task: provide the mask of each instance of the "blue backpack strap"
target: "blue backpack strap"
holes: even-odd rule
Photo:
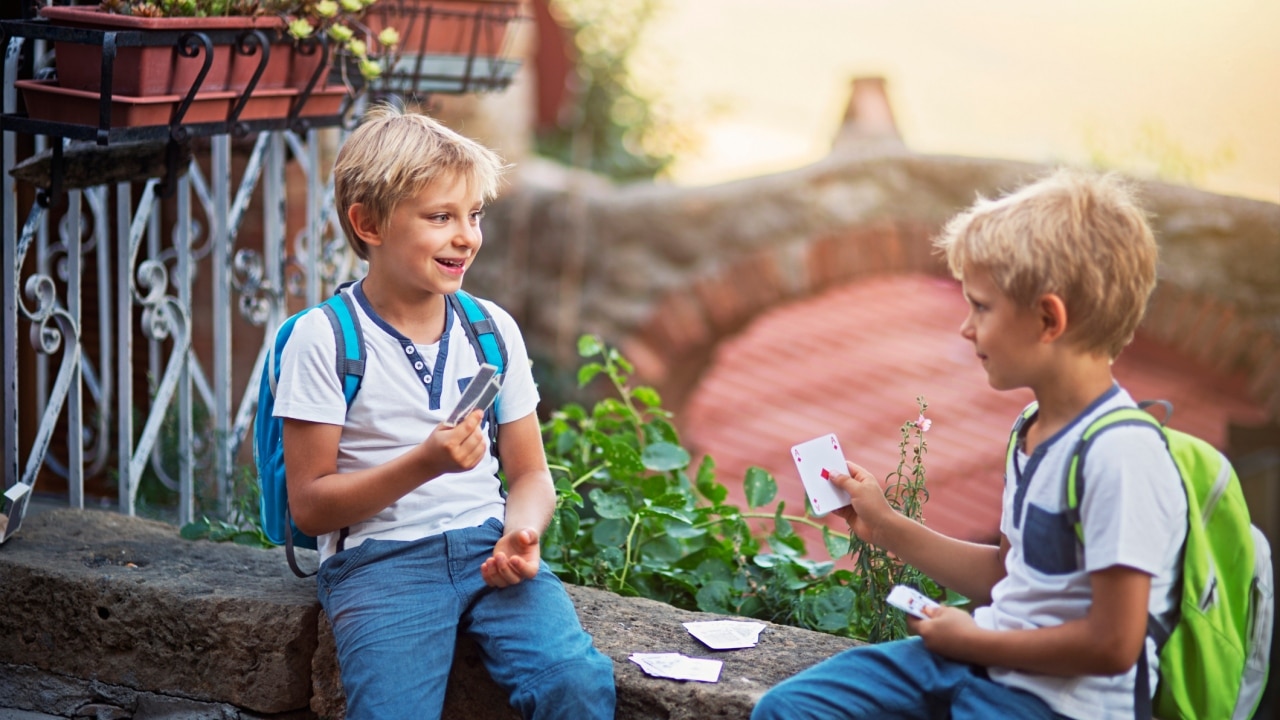
[[[350,408],[360,388],[365,370],[366,352],[362,328],[355,315],[354,303],[349,295],[340,291],[319,305],[328,320],[334,335],[336,352],[335,369],[343,389],[346,406]],[[286,524],[285,541],[286,559],[292,571],[299,577],[311,577],[316,572],[304,573],[297,563],[294,551],[294,534],[296,530],[286,501],[284,505]],[[340,551],[348,532],[346,527],[340,531],[339,546]],[[299,317],[300,313],[287,321],[290,326]],[[272,376],[278,377],[278,366]],[[284,343],[277,343],[281,349]]]
[[[356,319],[354,302],[348,294],[340,292],[325,301],[320,306],[329,321],[334,333],[336,352],[336,372],[343,386],[347,406],[349,409],[362,382],[365,369],[366,353],[362,327]]]
[[[492,316],[484,306],[468,293],[460,289],[446,298],[453,307],[456,316],[465,320],[461,324],[476,355],[478,362],[495,366],[499,375],[503,374],[507,368],[508,358],[506,347]],[[488,423],[491,452],[497,457],[497,419],[496,415],[498,404],[497,400],[486,410],[485,419]]]
[[[455,294],[449,296],[456,312],[467,320],[464,328],[479,360],[495,366],[500,374],[505,372],[508,357],[504,342],[490,313],[474,297],[459,289]]]

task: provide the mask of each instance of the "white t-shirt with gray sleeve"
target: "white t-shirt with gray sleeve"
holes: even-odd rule
[[[1092,602],[1089,574],[1118,565],[1135,569],[1152,576],[1148,613],[1166,619],[1172,606],[1171,590],[1177,575],[1186,527],[1186,498],[1179,474],[1157,430],[1142,426],[1117,426],[1099,433],[1087,451],[1080,516],[1084,534],[1083,546],[1078,540],[1067,512],[1066,470],[1082,433],[1094,419],[1116,408],[1136,406],[1129,394],[1114,385],[1070,424],[1026,455],[1020,443],[1006,470],[1001,529],[1011,545],[1005,561],[1007,575],[993,587],[991,605],[977,609],[973,615],[979,626],[998,631],[1049,627],[1085,617]],[[990,667],[989,674],[996,681],[1031,692],[1045,700],[1055,712],[1074,718],[1130,720],[1134,717],[1135,668],[1115,676],[1058,677]],[[1157,659],[1149,637],[1147,647],[1151,690],[1156,686]]]

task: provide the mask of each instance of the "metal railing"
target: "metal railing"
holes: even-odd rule
[[[253,417],[265,342],[288,312],[291,296],[310,305],[357,269],[341,238],[321,163],[321,150],[336,146],[340,117],[310,118],[303,128],[294,120],[213,123],[148,131],[105,128],[94,117],[75,130],[64,123],[43,123],[18,113],[16,83],[23,50],[33,53],[39,69],[50,30],[23,32],[31,23],[5,23],[2,131],[2,218],[0,331],[4,379],[0,389],[4,418],[0,454],[5,482],[0,543],[16,531],[43,472],[66,477],[71,507],[84,507],[86,476],[115,475],[120,513],[136,514],[140,486],[146,473],[178,493],[178,521],[189,522],[196,512],[197,477],[208,482],[201,490],[226,510],[236,463]],[[88,154],[139,139],[165,144],[165,170],[149,178],[81,186],[65,178],[65,168]],[[49,181],[38,191],[13,177],[21,145],[47,154]],[[289,168],[297,168],[305,185],[302,227],[290,238],[286,233],[291,199],[285,182]],[[261,248],[247,240],[250,215],[261,215]],[[73,137],[95,137],[97,151],[71,143]],[[235,359],[257,356],[251,367]]]

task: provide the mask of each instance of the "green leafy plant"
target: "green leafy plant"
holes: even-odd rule
[[[907,635],[906,616],[902,613],[884,611],[884,600],[893,586],[900,584],[912,586],[935,599],[943,599],[943,591],[924,574],[882,549],[851,536],[850,554],[855,558],[858,595],[861,615],[867,618],[866,637],[871,643],[901,638]],[[924,460],[927,449],[926,433],[933,422],[924,415],[928,405],[922,396],[917,398],[919,414],[916,420],[904,422],[901,427],[900,456],[898,466],[886,479],[885,497],[897,512],[917,522],[923,522],[923,507],[928,498]],[[946,598],[949,604],[956,604],[961,598],[953,596]]]
[[[623,181],[649,179],[659,175],[674,162],[678,153],[694,145],[689,122],[678,120],[669,104],[664,102],[662,86],[644,86],[632,70],[632,61],[649,24],[661,10],[662,0],[551,0],[551,10],[558,21],[570,31],[575,52],[575,75],[570,78],[573,106],[563,114],[556,127],[539,134],[538,153],[576,167],[582,167]]]
[[[654,389],[627,385],[633,369],[624,357],[592,336],[580,338],[578,351],[587,361],[578,372],[582,387],[603,376],[617,396],[600,399],[590,410],[570,402],[544,423],[544,439],[557,490],[557,509],[543,540],[543,560],[566,581],[659,600],[682,608],[752,617],[869,640],[888,614],[900,614],[886,608],[883,595],[858,597],[870,584],[856,572],[835,568],[835,562],[809,559],[796,523],[821,529],[828,554],[835,559],[850,552],[850,539],[813,519],[810,514],[787,514],[784,501],[767,510],[777,493],[776,480],[763,468],[751,467],[743,479],[748,511],[727,503],[728,489],[716,479],[714,459],[705,456],[690,475],[691,460]],[[773,528],[763,539],[754,536],[750,520],[763,520]],[[885,567],[876,563],[860,570],[888,576]],[[916,463],[923,488],[922,447]],[[925,498],[916,492],[914,502],[923,503]],[[894,579],[904,575],[894,568]]]
[[[262,528],[259,510],[259,490],[255,469],[250,466],[241,466],[233,475],[231,493],[233,500],[231,507],[225,518],[216,515],[204,514],[198,519],[183,526],[180,530],[181,537],[191,540],[206,539],[217,541],[228,541],[261,548],[272,548],[277,546],[270,542]]]
[[[394,28],[386,28],[375,36],[362,21],[367,9],[379,0],[101,0],[99,7],[103,12],[147,18],[190,18],[240,16],[249,17],[274,15],[283,19],[286,33],[296,41],[323,35],[354,63],[360,74],[367,79],[374,79],[383,72],[383,56],[392,53],[399,43],[399,32]]]

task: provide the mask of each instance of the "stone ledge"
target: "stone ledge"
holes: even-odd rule
[[[314,581],[293,578],[280,551],[181,539],[172,525],[106,512],[56,509],[27,519],[18,535],[0,548],[0,672],[0,707],[69,717],[95,705],[119,709],[111,718],[159,717],[160,708],[184,705],[204,716],[243,720],[267,716],[341,718],[343,705],[330,633],[314,596]],[[769,623],[756,648],[725,652],[712,652],[688,635],[681,622],[721,616],[685,611],[642,598],[624,598],[594,588],[568,587],[584,627],[594,636],[597,647],[613,659],[618,690],[618,718],[745,718],[763,691],[799,670],[854,645],[854,641]],[[446,717],[516,718],[482,666],[476,646],[460,641],[449,686]],[[652,678],[627,659],[632,652],[676,652],[725,661],[717,684],[688,683]]]

